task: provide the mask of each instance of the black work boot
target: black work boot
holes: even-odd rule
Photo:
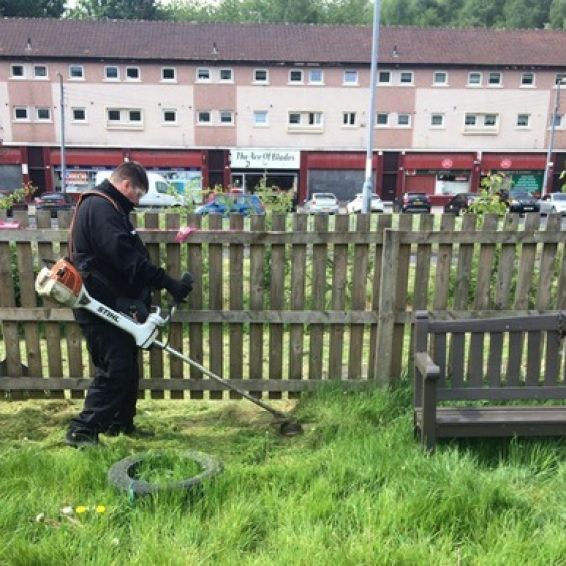
[[[95,446],[99,445],[98,433],[85,429],[74,429],[70,428],[67,432],[65,438],[65,443],[70,446],[76,448],[83,448]]]

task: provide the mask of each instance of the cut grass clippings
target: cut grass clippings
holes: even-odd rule
[[[566,555],[566,444],[561,440],[473,441],[441,444],[434,456],[425,455],[413,438],[410,387],[403,385],[395,389],[348,393],[333,388],[302,399],[295,410],[304,424],[305,434],[291,439],[276,436],[269,416],[246,402],[141,401],[139,408],[139,425],[155,430],[155,438],[141,440],[100,437],[105,446],[77,451],[63,445],[66,422],[79,410],[81,403],[68,400],[0,402],[0,564],[17,565],[189,565],[280,564],[317,565],[436,564],[564,564]],[[106,483],[107,469],[120,458],[148,450],[166,455],[153,460],[159,470],[142,469],[147,479],[170,481],[195,470],[175,463],[174,451],[199,450],[221,459],[225,470],[194,493],[165,494],[132,501]]]

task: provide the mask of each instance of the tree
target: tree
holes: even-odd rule
[[[545,24],[549,21],[549,12],[551,0],[506,0],[503,10],[503,20],[505,28],[543,28]]]
[[[549,18],[550,26],[555,29],[566,29],[566,0],[552,0],[549,12]]]
[[[53,17],[58,18],[62,16],[65,10],[65,0],[0,0],[0,16],[9,17]]]
[[[373,20],[373,3],[369,0],[329,0],[322,5],[322,22],[329,24],[348,24],[352,25],[361,24],[371,24]]]
[[[69,15],[71,18],[82,19],[88,18],[97,19],[107,18],[112,19],[127,19],[150,20],[160,19],[162,15],[161,11],[155,0],[79,0],[76,7],[70,11]]]

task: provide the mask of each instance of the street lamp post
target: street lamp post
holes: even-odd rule
[[[61,167],[61,192],[66,193],[66,176],[65,141],[65,123],[64,100],[64,94],[63,77],[61,73],[58,73],[60,90],[60,145]]]
[[[555,136],[556,122],[560,106],[560,97],[561,85],[566,84],[563,79],[559,79],[556,84],[556,90],[555,101],[551,124],[551,133],[547,153],[544,174],[542,188],[542,194],[546,194],[548,191],[549,171],[553,164],[551,161],[554,144]]]
[[[365,179],[362,194],[362,213],[367,213],[371,210],[370,206],[372,189],[373,149],[373,140],[375,121],[375,106],[376,94],[377,72],[377,63],[379,44],[380,8],[381,5],[380,0],[375,0],[374,7],[372,44],[370,82],[370,95],[368,115],[366,120],[367,130],[367,146],[365,172]]]

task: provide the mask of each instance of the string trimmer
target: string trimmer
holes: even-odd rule
[[[41,296],[47,297],[63,305],[74,309],[83,308],[133,336],[137,346],[143,349],[154,347],[165,351],[194,367],[204,374],[258,406],[274,415],[280,433],[287,436],[293,436],[302,432],[302,427],[294,417],[276,409],[235,386],[228,381],[210,371],[189,357],[174,349],[165,342],[157,340],[159,329],[169,323],[177,305],[172,306],[169,313],[166,317],[162,317],[160,307],[155,307],[144,323],[139,323],[125,314],[112,309],[90,296],[83,283],[80,274],[73,264],[68,259],[60,259],[51,266],[42,268],[36,279],[35,286],[36,292]]]

